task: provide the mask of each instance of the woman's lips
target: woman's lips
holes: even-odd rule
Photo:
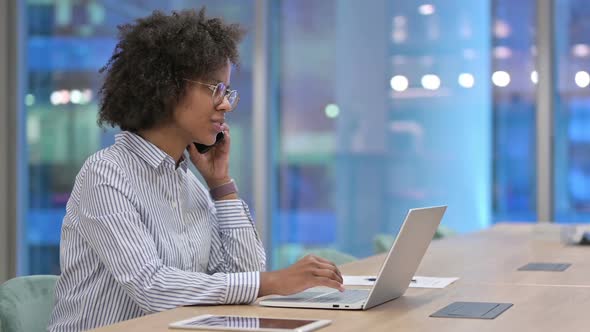
[[[213,125],[216,131],[218,132],[222,132],[223,130],[223,123],[219,122],[214,122]]]

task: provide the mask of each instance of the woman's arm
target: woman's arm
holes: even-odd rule
[[[215,202],[215,212],[210,224],[213,229],[212,249],[208,269],[211,272],[265,271],[265,258],[264,249],[255,229],[251,216],[245,203],[237,199],[235,192]],[[343,290],[341,274],[334,264],[318,257],[307,256],[288,268],[271,272],[259,272],[259,296],[271,294],[292,294],[314,286],[325,286]],[[225,139],[207,153],[199,154],[194,146],[189,145],[189,152],[191,160],[206,181],[209,188],[215,188],[229,181],[229,155],[231,138],[229,127],[224,123]]]
[[[264,296],[272,294],[288,295],[299,292],[311,287],[322,286],[334,288],[343,291],[342,277],[340,272],[334,263],[313,255],[306,256],[288,268],[271,272],[264,272],[265,253],[257,234],[246,204],[239,201],[216,201],[217,215],[213,222],[218,224],[219,232],[213,235],[213,245],[209,267],[220,269],[224,272],[255,271],[260,271],[260,285],[258,296]]]
[[[209,275],[205,273],[188,272],[164,265],[158,255],[154,241],[143,223],[133,202],[134,196],[125,176],[115,164],[105,160],[101,160],[90,164],[83,179],[79,210],[79,218],[74,225],[116,281],[121,284],[127,294],[147,313],[155,312],[184,305],[201,304],[250,303],[255,299],[259,291],[259,272],[219,273]]]
[[[240,200],[221,200],[215,202],[215,213],[210,223],[213,230],[212,235],[212,245],[208,270],[210,273],[223,272],[227,273],[232,272],[261,271],[265,271],[266,259],[264,248],[255,228],[253,221],[246,203]]]

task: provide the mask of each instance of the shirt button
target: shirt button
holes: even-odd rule
[[[172,202],[172,204],[171,204],[173,209],[176,209],[177,207],[177,203],[176,202]]]

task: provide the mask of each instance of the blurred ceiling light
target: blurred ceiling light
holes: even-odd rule
[[[496,86],[501,87],[505,87],[509,85],[511,78],[510,80],[510,75],[505,71],[497,71],[492,74],[492,81]]]
[[[392,37],[393,42],[397,44],[405,42],[407,39],[407,34],[405,29],[397,29],[393,32]]]
[[[505,21],[501,20],[496,20],[494,26],[494,33],[495,37],[502,39],[502,38],[506,38],[510,35],[511,31],[510,27]]]
[[[57,91],[53,91],[50,96],[50,101],[52,105],[57,105],[61,104],[61,94]]]
[[[27,114],[26,119],[26,129],[27,143],[32,144],[39,143],[41,136],[41,122],[39,114]]]
[[[325,114],[327,117],[332,119],[338,117],[340,110],[337,104],[327,104],[325,108]]]
[[[58,93],[61,95],[60,100],[61,98],[61,103],[66,104],[68,104],[70,101],[70,92],[67,90],[60,90]]]
[[[99,1],[91,1],[87,6],[87,11],[89,18],[90,23],[95,26],[99,25],[105,21],[106,11],[103,4],[98,2]]]
[[[507,59],[511,57],[512,56],[512,52],[511,49],[505,46],[498,46],[494,48],[494,57],[498,59]]]
[[[427,74],[422,77],[421,82],[424,89],[431,90],[436,90],[440,87],[441,83],[440,79],[437,75],[431,74]]]
[[[407,30],[406,26],[407,20],[405,16],[398,15],[393,18],[392,37],[392,41],[395,43],[402,43],[406,41],[407,39]]]
[[[425,15],[425,16],[434,14],[435,12],[435,6],[431,4],[423,4],[418,7],[418,11],[421,15]]]
[[[588,72],[584,71],[578,71],[575,75],[575,82],[578,87],[583,88],[588,87],[586,86],[590,85],[590,75]]]
[[[72,103],[75,104],[81,104],[82,102],[82,98],[83,96],[80,90],[75,89],[71,91],[70,92],[70,98]]]
[[[533,83],[536,84],[538,83],[538,74],[536,70],[533,70],[531,73],[530,78]]]
[[[31,106],[35,104],[35,96],[32,94],[27,94],[25,97],[25,105],[27,106]]]
[[[93,96],[92,90],[88,89],[86,89],[82,91],[82,97],[81,104],[86,104],[90,102],[92,100]]]
[[[468,73],[461,73],[458,78],[458,82],[462,87],[467,88],[472,88],[474,85],[474,77],[472,74]]]
[[[572,52],[574,56],[579,57],[588,57],[590,54],[590,46],[586,44],[575,44],[572,48]]]
[[[400,92],[404,91],[408,88],[409,84],[408,80],[405,76],[401,75],[396,75],[391,78],[390,82],[391,88],[395,91]]]

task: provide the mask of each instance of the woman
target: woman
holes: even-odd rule
[[[158,12],[120,28],[120,40],[111,59],[101,72],[106,72],[99,113],[99,123],[120,127],[115,144],[89,157],[77,176],[62,227],[61,252],[61,275],[56,286],[56,302],[49,328],[53,331],[75,331],[89,329],[180,306],[198,304],[204,305],[250,303],[260,296],[271,294],[292,294],[314,286],[326,286],[342,290],[342,277],[333,263],[310,255],[288,268],[265,273],[265,255],[246,204],[238,198],[238,192],[229,174],[230,129],[225,122],[225,115],[234,109],[238,101],[237,91],[230,89],[231,66],[238,62],[237,44],[243,35],[238,25],[227,25],[217,18],[207,18],[202,8],[200,12],[182,11],[168,16]],[[203,155],[197,151],[193,142],[212,146],[221,131],[226,137]],[[188,168],[189,158],[206,182],[209,192]]]

